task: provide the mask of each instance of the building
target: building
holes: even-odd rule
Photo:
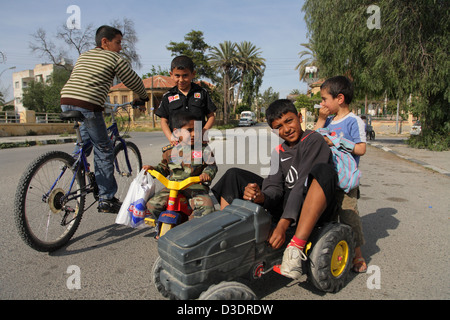
[[[169,76],[156,75],[143,80],[143,82],[150,100],[147,104],[147,113],[150,114],[157,109],[160,104],[163,96],[168,90],[176,85],[175,81]],[[137,96],[129,89],[122,83],[116,85],[111,87],[109,94],[110,103],[119,104],[127,102],[132,102]],[[210,83],[204,81],[200,81],[208,87],[213,87]]]
[[[28,85],[31,81],[35,81],[46,82],[50,80],[53,72],[56,67],[54,64],[37,64],[34,69],[26,70],[21,71],[13,73],[13,87],[15,112],[18,114],[25,110],[26,110],[22,103],[23,93],[24,90]]]
[[[176,85],[174,81],[168,76],[157,75],[143,80],[146,91],[150,98],[150,100],[147,105],[147,109],[148,113],[149,113],[159,106],[163,96],[168,90]],[[119,104],[127,102],[132,102],[136,98],[135,94],[122,83],[116,85],[111,87],[109,94],[110,103]]]

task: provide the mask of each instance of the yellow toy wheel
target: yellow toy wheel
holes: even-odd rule
[[[349,256],[348,244],[345,240],[341,240],[336,246],[333,252],[332,258],[331,261],[331,272],[334,277],[339,277],[345,269]]]
[[[312,244],[312,248],[308,253],[308,259],[306,263],[307,267],[308,279],[319,289],[325,292],[337,292],[344,287],[351,267],[351,262],[354,254],[355,244],[353,233],[350,226],[338,223],[328,223],[314,230],[309,239]]]

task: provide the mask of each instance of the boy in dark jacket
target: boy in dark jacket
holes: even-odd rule
[[[309,130],[303,131],[301,127],[302,118],[291,101],[282,99],[271,104],[267,110],[266,117],[269,124],[284,141],[272,154],[271,161],[271,169],[269,175],[264,179],[252,173],[236,168],[230,169],[212,189],[214,194],[223,208],[235,198],[250,200],[263,206],[279,221],[267,240],[274,249],[280,248],[286,241],[286,230],[292,225],[297,225],[295,234],[286,248],[280,270],[283,275],[293,278],[299,278],[301,274],[301,261],[307,259],[303,251],[307,241],[315,225],[322,219],[328,219],[334,212],[334,193],[336,188],[337,180],[330,149],[324,140],[321,134]]]

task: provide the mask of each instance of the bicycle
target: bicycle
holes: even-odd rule
[[[64,246],[69,241],[76,231],[82,218],[83,213],[98,201],[98,189],[94,173],[90,169],[86,154],[93,146],[91,141],[83,142],[80,134],[79,123],[85,118],[80,111],[67,111],[61,113],[60,118],[65,121],[73,121],[77,137],[78,150],[72,154],[60,151],[50,151],[43,154],[31,162],[19,181],[15,196],[15,221],[22,239],[33,249],[44,252],[52,252]],[[115,117],[115,113],[120,109],[125,110],[130,103],[116,104],[105,103],[105,108],[112,110],[111,115],[112,123],[107,129],[114,146],[114,172],[118,187],[117,197],[127,192],[129,186],[135,175],[142,167],[142,159],[139,149],[134,143],[127,141],[120,135]],[[86,196],[92,192],[95,201],[85,210]]]

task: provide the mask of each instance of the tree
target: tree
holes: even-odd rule
[[[311,40],[311,42],[302,44],[300,45],[307,49],[300,52],[299,53],[299,58],[302,59],[296,67],[295,69],[299,71],[299,80],[301,81],[305,81],[306,77],[306,67],[312,66],[316,66],[319,70],[319,63],[317,57],[317,55],[314,49],[314,44]]]
[[[241,71],[241,80],[240,80],[233,109],[235,113],[243,82],[250,71],[252,74],[252,78],[259,76],[262,77],[265,59],[260,56],[261,53],[259,48],[258,48],[249,41],[244,41],[239,44],[236,44],[237,53],[236,58],[236,68]],[[253,83],[253,78],[251,82]]]
[[[39,81],[30,81],[26,89],[24,89],[22,101],[24,106],[28,109],[38,112],[60,112],[60,92],[62,88],[67,81],[71,72],[63,68],[55,68],[50,80],[46,83]]]
[[[251,109],[253,102],[258,96],[260,87],[262,83],[262,78],[264,74],[264,69],[256,71],[252,69],[244,75],[243,88],[242,87],[243,95],[242,103],[246,105]]]
[[[229,95],[230,83],[230,72],[236,63],[236,44],[230,41],[226,41],[219,44],[219,47],[213,47],[209,60],[212,66],[222,70],[223,82],[224,106],[223,108],[224,116],[224,123],[227,124],[228,122]]]
[[[279,99],[279,92],[274,92],[272,87],[270,87],[267,89],[258,97],[261,103],[261,107],[267,109],[268,106],[273,102]]]
[[[167,69],[162,69],[161,66],[158,66],[158,70],[153,64],[152,67],[150,71],[142,76],[142,79],[146,79],[157,75],[170,76],[169,70]]]
[[[32,35],[33,41],[28,45],[32,52],[37,54],[48,62],[60,67],[70,70],[72,67],[69,62],[73,61],[73,52],[75,51],[76,58],[84,51],[95,46],[95,29],[91,23],[85,29],[68,29],[65,22],[59,29],[58,27],[56,36],[53,38],[47,36],[47,32],[42,28],[38,28],[36,32]],[[122,21],[117,19],[111,22],[110,25],[122,31],[123,35],[122,50],[120,53],[124,58],[136,67],[141,68],[140,58],[136,50],[136,44],[138,40],[134,27],[134,22],[130,19],[124,17]],[[56,45],[62,41],[65,45]]]
[[[353,0],[343,1],[327,0],[319,1],[305,0],[303,8],[308,29],[308,35],[314,46],[323,76],[328,77],[343,73],[353,79],[357,95],[367,94],[380,97],[385,93],[390,97],[406,101],[410,94],[413,96],[411,110],[421,117],[424,136],[435,136],[429,141],[440,141],[450,147],[448,135],[450,128],[450,61],[447,50],[450,46],[450,3],[445,0],[415,1],[403,1],[383,0],[377,1],[378,11],[367,11],[373,1],[365,0]],[[379,18],[379,27],[371,27],[370,20]]]
[[[214,80],[214,71],[208,62],[208,53],[211,48],[204,40],[203,33],[204,32],[193,30],[187,34],[186,34],[184,38],[185,42],[173,42],[172,40],[166,48],[172,52],[172,56],[185,55],[192,59],[196,67],[196,73],[198,78],[208,78]]]

